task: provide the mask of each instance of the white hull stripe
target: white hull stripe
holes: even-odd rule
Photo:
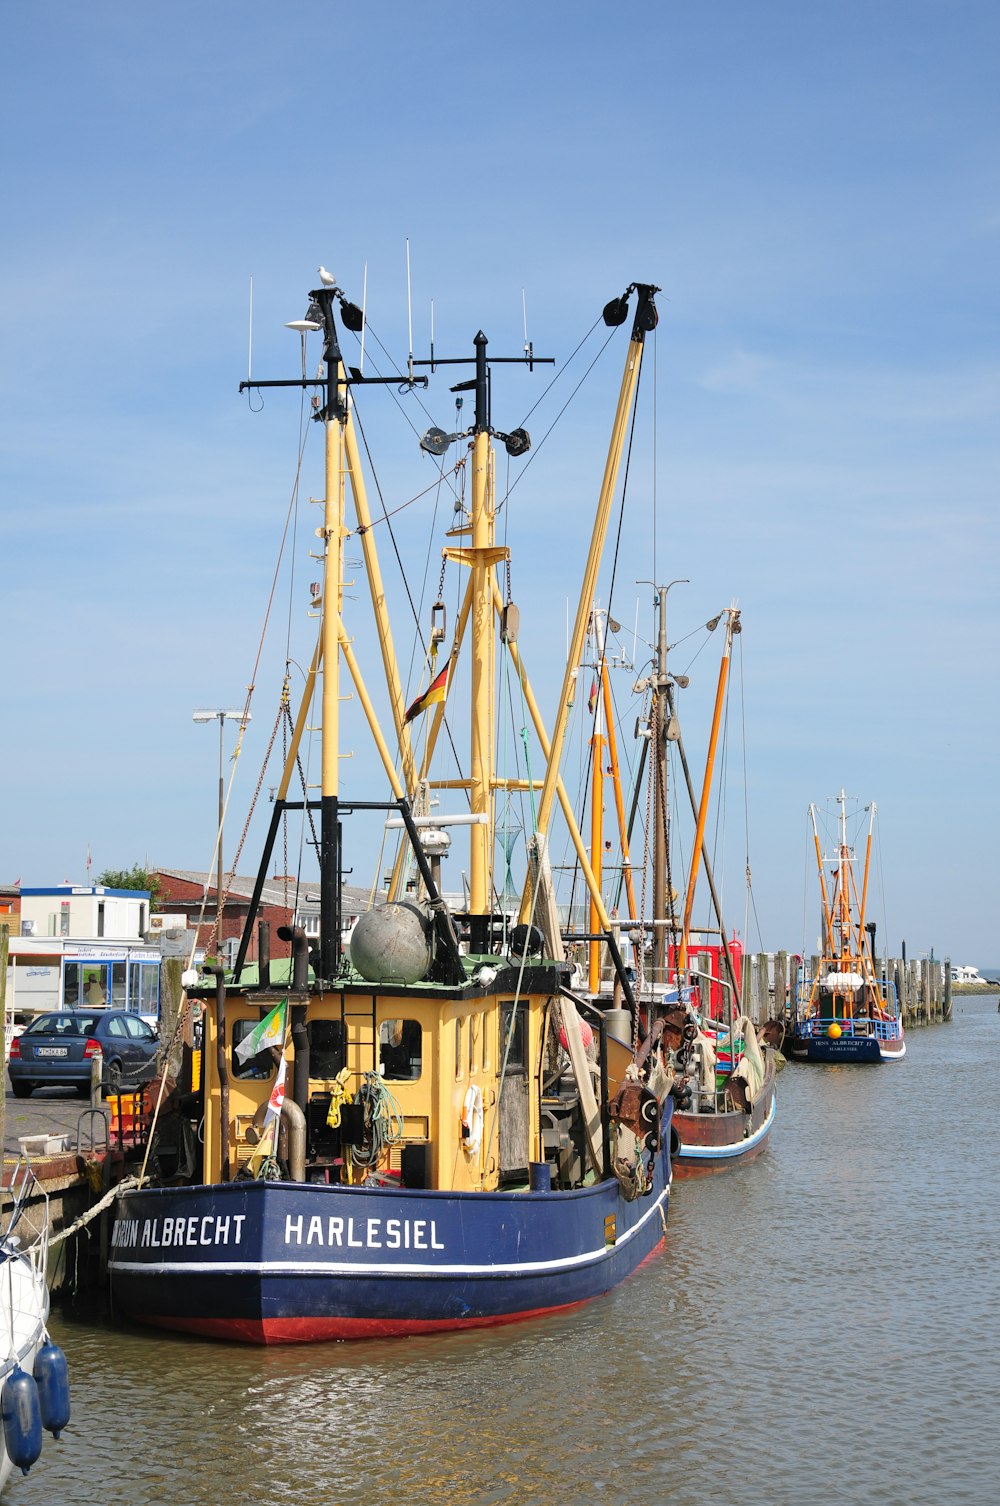
[[[332,1261],[307,1261],[142,1262],[111,1259],[108,1264],[109,1272],[120,1274],[231,1275],[352,1277],[357,1278],[410,1276],[425,1277],[495,1278],[555,1273],[608,1259],[630,1242],[654,1216],[659,1216],[669,1195],[669,1185],[634,1226],[623,1234],[615,1243],[576,1255],[545,1261],[451,1265],[429,1263],[369,1264]]]
[[[732,1145],[714,1146],[705,1146],[689,1145],[683,1142],[677,1157],[681,1160],[688,1159],[711,1160],[732,1158],[742,1155],[760,1141],[769,1130],[776,1114],[776,1096],[772,1096],[768,1117],[754,1134]]]

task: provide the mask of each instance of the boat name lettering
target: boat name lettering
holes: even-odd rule
[[[242,1242],[243,1227],[246,1215],[221,1216],[209,1214],[148,1219],[129,1218],[117,1220],[112,1235],[112,1247],[117,1248],[163,1248],[185,1246],[204,1246],[238,1244]]]
[[[308,1245],[314,1244],[362,1249],[413,1250],[442,1250],[446,1245],[437,1238],[436,1220],[373,1217],[365,1219],[332,1215],[323,1217],[288,1214],[285,1227],[285,1244]]]

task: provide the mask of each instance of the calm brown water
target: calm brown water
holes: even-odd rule
[[[769,1150],[753,1165],[711,1181],[679,1185],[672,1198],[668,1249],[608,1298],[563,1318],[473,1335],[261,1352],[56,1319],[54,1332],[69,1354],[75,1417],[60,1446],[48,1444],[28,1480],[10,1483],[4,1503],[46,1506],[221,1506],[300,1502],[374,1506],[573,1506],[602,1499],[639,1506],[671,1501],[784,1506],[992,1506],[1000,1497],[995,1437],[1000,1392],[1000,1291],[995,1253],[1000,1231],[1000,1017],[995,997],[958,1001],[953,1024],[912,1033],[906,1062],[881,1068],[787,1068],[779,1080],[779,1113]]]

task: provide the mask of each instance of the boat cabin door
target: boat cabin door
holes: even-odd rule
[[[499,1170],[501,1179],[519,1173],[526,1174],[529,1161],[529,1079],[527,1055],[528,1024],[527,1005],[500,1004],[500,1021],[499,1061],[502,1074],[499,1099]]]

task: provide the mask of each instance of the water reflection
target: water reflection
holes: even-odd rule
[[[905,1063],[881,1068],[790,1068],[780,1077],[780,1112],[769,1151],[732,1175],[679,1185],[673,1195],[668,1249],[605,1300],[564,1316],[475,1334],[263,1351],[223,1346],[60,1318],[54,1325],[71,1361],[75,1419],[60,1445],[48,1445],[28,1480],[10,1484],[4,1501],[61,1506],[103,1506],[113,1494],[136,1506],[262,1506],[284,1502],[377,1506],[552,1506],[608,1498],[639,1506],[689,1499],[727,1505],[753,1498],[779,1506],[980,1506],[997,1498],[987,1435],[1000,1372],[989,1338],[1000,1318],[992,1255],[1000,1228],[1000,1192],[995,1174],[1000,1126],[993,1100],[1000,1046],[995,998],[960,1003],[953,1025],[914,1033]]]

